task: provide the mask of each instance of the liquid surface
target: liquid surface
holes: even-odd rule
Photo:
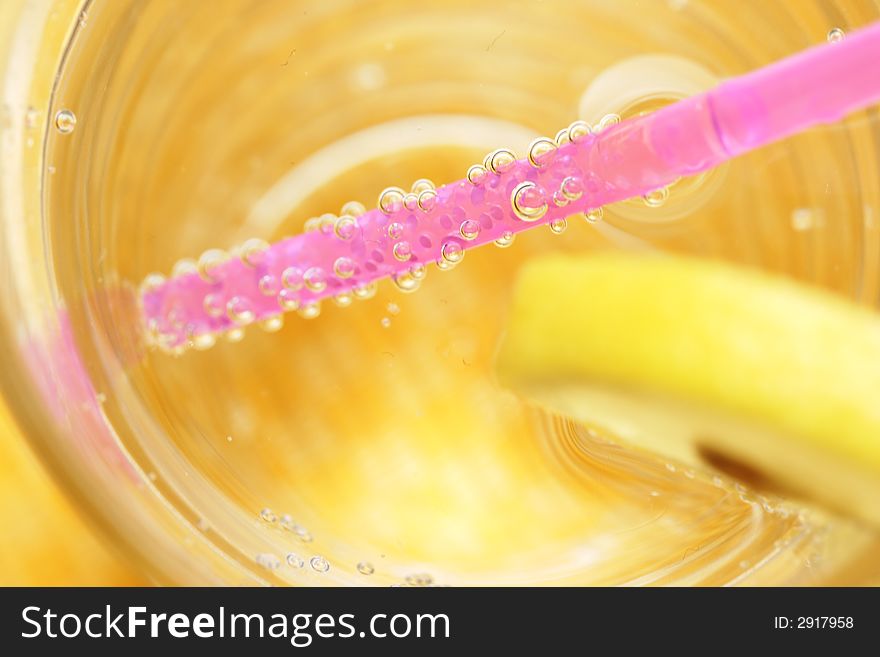
[[[169,271],[178,260],[257,237],[270,241],[302,231],[306,221],[355,200],[372,206],[382,189],[424,177],[439,183],[460,178],[491,149],[507,147],[522,157],[530,140],[581,119],[593,123],[639,112],[692,92],[690,74],[677,71],[659,91],[646,73],[620,79],[638,103],[604,92],[599,100],[585,95],[602,72],[637,55],[672,55],[715,79],[739,74],[872,19],[878,10],[868,3],[516,2],[359,3],[226,0],[209,4],[161,1],[89,4],[75,36],[50,111],[55,128],[47,140],[44,209],[55,279],[91,377],[105,401],[101,406],[136,468],[224,557],[239,562],[248,576],[275,583],[447,584],[796,583],[835,581],[865,541],[815,515],[749,491],[708,468],[700,473],[625,447],[593,428],[551,415],[495,384],[491,366],[513,278],[520,264],[537,253],[617,248],[699,253],[788,273],[870,303],[877,302],[877,124],[862,117],[752,153],[719,172],[566,222],[476,250],[451,272],[432,268],[417,295],[405,295],[386,282],[371,301],[326,306],[314,322],[293,317],[275,334],[251,328],[243,340],[177,359],[145,350],[133,300],[137,285],[149,271]],[[659,76],[670,64],[661,58],[645,65]],[[822,557],[840,568],[818,569]]]

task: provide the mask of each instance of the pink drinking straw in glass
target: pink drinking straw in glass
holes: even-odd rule
[[[401,291],[415,291],[431,262],[446,270],[460,262],[467,249],[492,242],[506,247],[520,231],[541,224],[555,225],[575,213],[597,211],[601,206],[661,189],[679,178],[705,171],[735,156],[821,123],[830,123],[880,100],[880,22],[836,42],[818,46],[746,75],[728,80],[709,92],[682,100],[651,114],[609,126],[594,134],[586,123],[577,121],[554,139],[536,139],[523,160],[503,148],[488,155],[483,164],[472,166],[465,179],[435,188],[428,180],[417,181],[409,193],[395,187],[384,190],[375,209],[367,211],[358,203],[346,205],[341,216],[317,220],[311,230],[270,246],[260,240],[250,240],[230,254],[217,250],[206,251],[198,261],[179,262],[170,280],[154,273],[141,286],[140,302],[150,344],[176,355],[191,347],[202,349],[213,345],[218,333],[237,341],[246,326],[257,321],[268,330],[280,328],[282,312],[295,310],[307,318],[318,316],[320,302],[330,296],[341,306],[373,295],[378,280],[390,277]]]

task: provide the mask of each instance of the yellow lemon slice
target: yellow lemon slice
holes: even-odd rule
[[[604,427],[625,440],[677,460],[728,471],[759,487],[815,500],[831,508],[880,526],[880,315],[834,295],[777,276],[715,262],[684,258],[612,254],[577,257],[551,256],[527,262],[519,274],[507,330],[500,347],[496,370],[502,383],[552,409]]]

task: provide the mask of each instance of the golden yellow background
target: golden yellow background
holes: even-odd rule
[[[0,535],[0,586],[70,586],[148,585],[149,581],[131,568],[105,545],[73,508],[19,432],[6,409],[0,406],[0,524],[4,528]]]

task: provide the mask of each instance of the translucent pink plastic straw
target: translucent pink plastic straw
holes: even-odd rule
[[[470,169],[467,178],[435,189],[429,181],[418,181],[410,193],[392,187],[381,194],[378,209],[367,211],[356,203],[345,207],[341,216],[324,215],[309,232],[269,245],[253,239],[229,255],[215,250],[205,252],[199,262],[179,262],[170,280],[154,274],[146,278],[141,290],[142,309],[151,344],[172,353],[211,346],[219,333],[238,340],[245,326],[257,321],[270,330],[279,328],[283,311],[296,310],[304,317],[316,317],[321,299],[332,297],[339,306],[374,294],[376,281],[389,276],[402,291],[415,290],[431,262],[446,270],[459,263],[466,249],[491,242],[506,247],[516,233],[539,224],[553,224],[574,214],[660,189],[681,177],[701,172],[740,154],[821,123],[832,122],[880,100],[880,22],[847,36],[844,40],[816,47],[744,76],[728,80],[714,90],[670,105],[652,114],[618,123],[594,134],[584,122],[576,122],[554,140],[543,138],[532,143],[528,158],[517,160],[510,151],[498,150]]]

